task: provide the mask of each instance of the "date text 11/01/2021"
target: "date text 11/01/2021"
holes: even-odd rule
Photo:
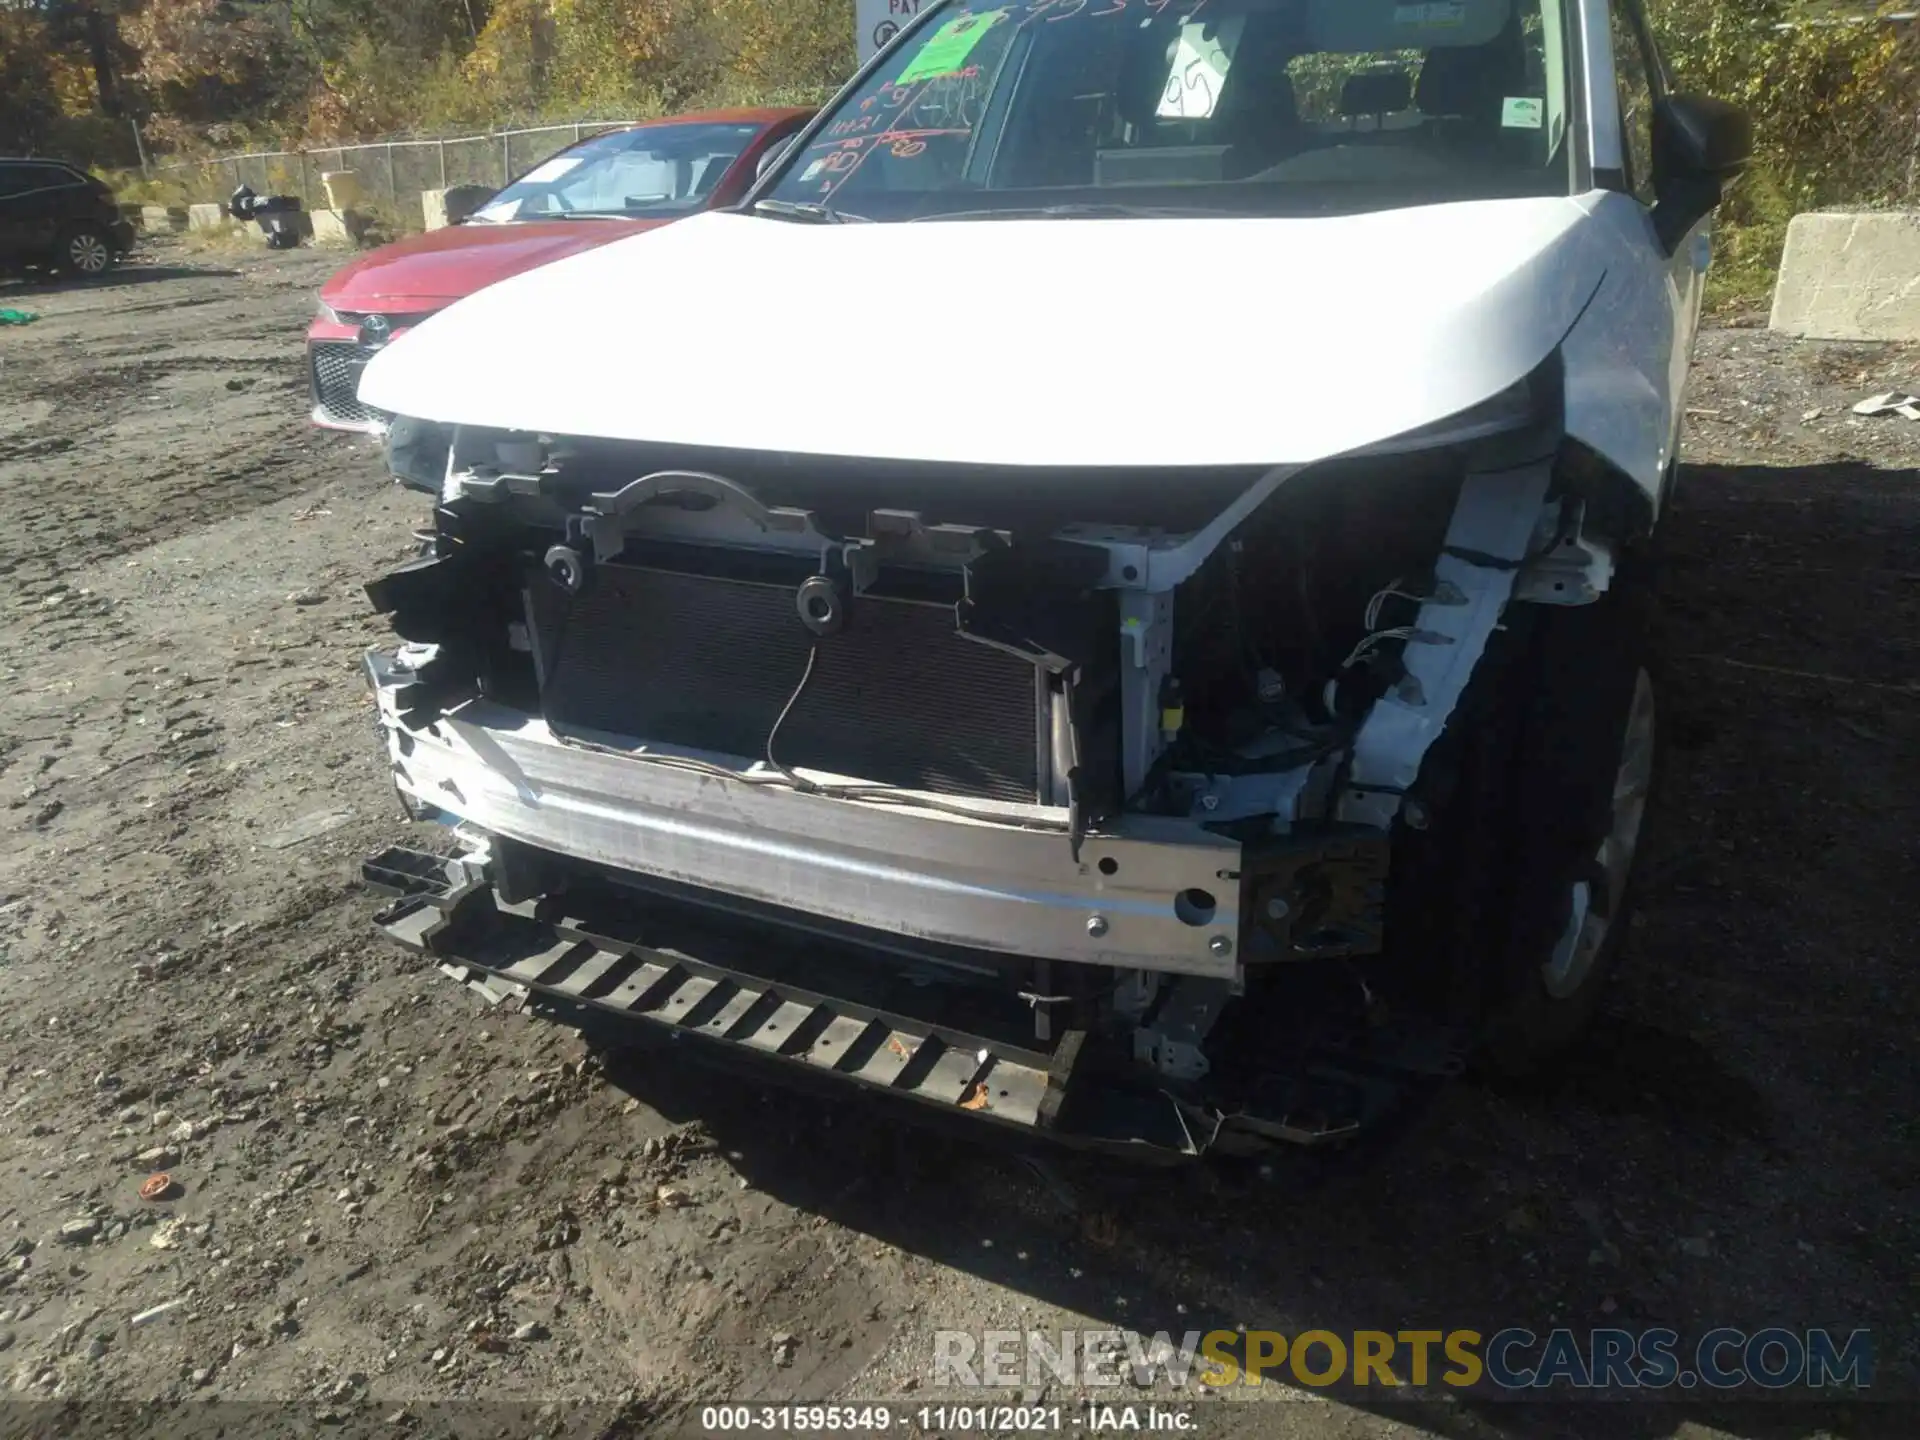
[[[1195,1420],[1191,1407],[1150,1404],[1114,1404],[1091,1402],[1082,1407],[975,1404],[937,1404],[914,1407],[879,1405],[720,1405],[703,1407],[699,1415],[700,1432],[710,1435],[763,1432],[816,1433],[834,1432],[869,1432],[1036,1434],[1077,1432],[1091,1434],[1155,1433],[1182,1434],[1194,1432]]]

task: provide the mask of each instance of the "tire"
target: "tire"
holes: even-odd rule
[[[1457,900],[1474,920],[1468,962],[1456,971],[1477,994],[1479,1068],[1505,1078],[1540,1074],[1565,1058],[1591,1024],[1620,956],[1631,919],[1633,862],[1642,852],[1658,730],[1645,595],[1636,574],[1624,567],[1606,597],[1585,607],[1516,607],[1509,620],[1518,650],[1474,681],[1487,688],[1466,711],[1475,730],[1463,746],[1458,784],[1443,823],[1443,840],[1471,858]]]
[[[55,265],[64,273],[84,278],[95,278],[111,270],[117,258],[112,239],[102,228],[89,223],[81,223],[72,226],[62,233],[55,252]]]

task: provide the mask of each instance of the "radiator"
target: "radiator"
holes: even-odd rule
[[[764,756],[769,732],[802,677],[813,638],[799,621],[794,587],[615,564],[601,565],[588,592],[575,598],[536,577],[528,588],[545,720],[560,734],[588,730],[758,759]],[[783,764],[932,792],[1022,802],[1040,798],[1037,714],[1042,676],[1033,664],[959,635],[952,606],[863,595],[853,602],[845,630],[822,640],[812,679],[781,731],[776,753]]]

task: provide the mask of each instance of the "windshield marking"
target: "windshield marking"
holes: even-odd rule
[[[1212,28],[1189,20],[1182,25],[1174,61],[1156,114],[1163,119],[1207,119],[1213,117],[1219,94],[1232,66],[1232,48],[1237,46],[1246,17],[1237,15]]]
[[[999,0],[982,10],[954,0],[903,48],[905,56],[846,95],[767,192],[775,199],[849,207],[882,222],[1011,208],[1031,214],[1352,213],[1455,201],[1569,193],[1571,146],[1554,100],[1571,85],[1563,0],[1076,0]]]
[[[964,14],[950,21],[931,37],[894,83],[900,85],[956,73],[964,68],[968,57],[992,27],[1005,17],[1005,10],[994,10],[973,14]]]
[[[972,136],[973,126],[900,128],[899,122],[912,108],[915,97],[924,97],[937,83],[978,79],[979,66],[968,66],[961,70],[909,84],[895,82],[885,87],[881,95],[868,97],[860,103],[865,112],[879,99],[891,106],[891,114],[881,111],[835,122],[827,132],[831,135],[845,126],[867,125],[886,117],[886,129],[866,134],[846,134],[843,138],[822,140],[807,148],[809,152],[826,151],[825,155],[807,165],[800,174],[802,182],[821,177],[818,193],[823,199],[831,196],[857,172],[868,157],[885,146],[896,159],[909,160],[926,153],[929,138]]]

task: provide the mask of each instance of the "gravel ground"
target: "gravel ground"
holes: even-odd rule
[[[1920,358],[1893,348],[1791,344],[1752,328],[1703,337],[1686,470],[1668,528],[1667,753],[1631,958],[1591,1044],[1551,1094],[1453,1087],[1420,1129],[1363,1168],[1146,1175],[1062,1159],[1038,1170],[1005,1149],[909,1128],[860,1104],[769,1092],[653,1054],[611,1055],[476,996],[374,939],[357,857],[408,837],[376,750],[358,654],[383,636],[359,585],[406,555],[423,507],[387,483],[369,447],[308,429],[298,342],[326,256],[163,249],[94,287],[0,286],[0,302],[42,312],[38,325],[0,333],[0,605],[0,1059],[0,1380],[19,1401],[275,1401],[246,1422],[373,1419],[394,1434],[476,1415],[503,1434],[581,1423],[642,1435],[694,1400],[924,1397],[936,1328],[1317,1328],[1869,1326],[1878,1334],[1878,1392],[1913,1397],[1920,1076],[1911,967],[1920,727],[1920,422],[1852,417],[1853,399],[1920,381]],[[1273,1386],[1205,1406],[1214,1432],[1289,1436],[1847,1434],[1914,1419],[1894,1405],[1836,1418],[1797,1408],[1520,1407],[1459,1399],[1426,1407]],[[138,1193],[155,1169],[179,1187],[159,1204]]]

